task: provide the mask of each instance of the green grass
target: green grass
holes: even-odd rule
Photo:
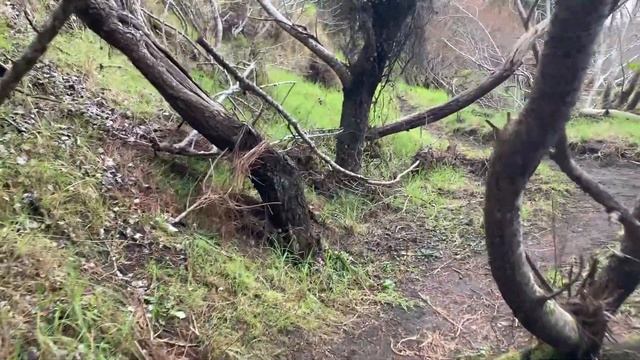
[[[103,164],[101,156],[104,138],[85,121],[51,114],[43,117],[40,124],[25,136],[14,133],[12,128],[1,128],[0,179],[0,258],[5,266],[0,267],[0,338],[6,339],[0,347],[1,358],[24,359],[29,349],[36,349],[42,358],[128,359],[139,355],[135,341],[160,332],[157,338],[193,343],[199,348],[213,349],[212,357],[251,357],[272,358],[288,344],[290,334],[300,331],[313,335],[329,334],[360,304],[378,305],[387,304],[406,306],[407,302],[394,288],[372,281],[370,264],[360,264],[345,253],[327,250],[323,268],[310,263],[295,264],[279,251],[267,250],[248,253],[221,239],[215,232],[201,233],[185,231],[175,234],[167,232],[153,220],[164,216],[163,210],[176,205],[162,202],[157,212],[146,212],[132,201],[141,195],[135,187],[125,191],[133,191],[138,195],[112,193],[102,188]],[[144,181],[159,192],[172,191],[180,201],[190,195],[210,166],[207,161],[191,159],[183,163],[193,174],[171,177],[170,163],[142,158],[135,164],[146,168]],[[350,209],[343,213],[336,209],[333,214],[360,223],[369,204],[356,197],[344,199],[341,209]],[[129,281],[115,275],[113,264],[133,263],[134,267],[127,270],[132,280],[144,280],[149,288],[138,298]],[[144,247],[151,252],[146,255],[136,255],[128,250],[138,242],[123,236],[128,231],[144,233]],[[222,188],[228,185],[230,169],[220,164],[211,183]],[[37,194],[37,209],[24,202],[27,193]],[[194,335],[191,329],[196,326],[201,336]],[[179,330],[190,336],[181,338]]]
[[[586,117],[576,117],[571,119],[567,125],[567,131],[570,141],[575,142],[602,141],[612,143],[616,143],[629,146],[637,146],[640,142],[640,125],[637,120],[620,116],[610,116],[612,117],[594,119]],[[506,115],[503,113],[480,109],[471,106],[461,112],[459,119],[455,114],[442,121],[446,130],[452,133],[460,132],[464,134],[474,133],[480,136],[485,137],[492,133],[492,129],[485,123],[487,119],[497,126],[501,128],[506,125]],[[518,114],[511,114],[515,120]]]
[[[467,177],[463,170],[452,166],[440,166],[428,171],[422,171],[415,175],[412,175],[405,183],[402,189],[403,196],[398,198],[396,204],[399,206],[407,201],[418,208],[427,208],[429,213],[436,213],[442,208],[457,202],[450,196],[465,189],[469,190],[473,189],[473,185]]]
[[[61,65],[67,67],[69,72],[82,74],[90,88],[103,90],[110,101],[119,108],[130,110],[133,114],[144,117],[149,117],[168,107],[160,95],[138,70],[133,67],[126,57],[115,50],[110,50],[109,46],[93,33],[87,30],[61,34],[53,41],[54,45],[46,55]]]
[[[347,192],[342,192],[336,197],[327,202],[322,212],[322,217],[326,220],[332,221],[355,233],[363,233],[366,231],[364,215],[376,205],[371,201],[355,194]]]
[[[212,97],[221,91],[225,90],[226,86],[224,86],[215,78],[215,74],[201,70],[196,69],[191,72],[192,77],[202,88],[202,89]]]
[[[475,134],[481,137],[485,137],[492,134],[493,130],[486,122],[489,121],[498,127],[503,128],[506,124],[507,117],[506,113],[493,111],[494,110],[484,109],[472,105],[457,113],[450,116],[442,120],[443,127],[450,133]],[[515,115],[511,114],[515,119]]]
[[[0,309],[0,317],[8,324],[9,348],[0,350],[10,359],[24,358],[28,348],[35,347],[43,358],[74,357],[102,359],[128,358],[133,349],[131,316],[124,305],[124,297],[108,287],[91,281],[90,275],[82,272],[81,268],[94,261],[95,251],[93,241],[99,238],[103,228],[117,210],[108,204],[101,187],[101,163],[96,151],[100,147],[96,133],[82,119],[49,117],[43,113],[37,126],[27,135],[14,134],[12,129],[0,132],[5,155],[0,158],[0,225],[0,258],[5,265],[0,270],[0,291],[6,302]]]
[[[473,180],[460,168],[449,166],[439,166],[427,171],[422,171],[407,178],[398,192],[392,199],[391,204],[399,211],[416,217],[417,221],[425,221],[429,231],[429,237],[423,239],[434,247],[424,256],[438,256],[434,249],[447,249],[457,251],[462,251],[470,246],[474,249],[479,251],[483,249],[483,244],[478,240],[483,238],[482,234],[480,202],[469,200],[481,198],[481,191],[480,184]]]
[[[571,141],[579,142],[583,142],[596,140],[610,142],[618,142],[627,144],[632,146],[636,146],[640,144],[640,124],[637,120],[620,117],[611,117],[607,118],[594,120],[587,118],[576,118],[570,122],[567,129],[568,135]]]
[[[417,111],[422,111],[434,106],[442,104],[448,101],[448,96],[446,92],[442,90],[427,89],[419,86],[412,86],[402,82],[395,84],[395,89],[398,94],[405,97],[409,104],[417,109]]]
[[[10,29],[7,23],[4,19],[0,19],[0,50],[10,50],[12,47],[11,42],[9,38],[10,33]]]
[[[278,350],[274,340],[284,332],[296,329],[310,331],[329,331],[328,323],[342,320],[341,310],[363,295],[362,290],[371,285],[364,271],[344,253],[327,252],[326,266],[316,270],[310,262],[295,266],[276,251],[262,260],[248,259],[229,247],[222,248],[215,239],[192,234],[184,243],[190,262],[189,268],[179,269],[151,265],[156,284],[146,300],[155,306],[153,311],[154,321],[166,324],[179,321],[183,314],[197,315],[203,341],[213,349],[216,356],[233,355],[245,357],[255,353],[269,359]]]
[[[271,88],[271,95],[279,102],[300,122],[303,128],[307,130],[316,129],[333,129],[339,127],[340,116],[342,107],[342,91],[335,89],[329,89],[305,80],[302,76],[282,69],[272,67],[267,70],[270,83],[287,82],[294,82],[294,84],[285,84]],[[280,139],[290,134],[285,121],[279,118],[274,118],[264,130],[271,139]]]

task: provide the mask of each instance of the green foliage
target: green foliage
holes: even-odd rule
[[[366,230],[363,225],[364,221],[364,216],[368,211],[372,209],[374,205],[368,200],[356,194],[347,192],[343,192],[328,202],[323,210],[322,215],[325,219],[339,224],[355,233],[362,233]]]
[[[405,305],[406,301],[395,289],[372,281],[367,265],[358,263],[346,253],[326,250],[324,267],[317,267],[311,262],[296,264],[280,251],[262,252],[256,257],[218,240],[216,235],[185,232],[176,234],[164,232],[154,219],[163,215],[151,213],[140,214],[131,203],[133,199],[105,191],[101,186],[104,172],[101,149],[102,136],[82,119],[60,117],[54,123],[45,118],[30,133],[22,135],[3,130],[0,136],[0,259],[9,266],[0,267],[0,288],[10,295],[0,306],[0,328],[9,327],[11,359],[21,359],[32,346],[45,358],[123,359],[135,357],[137,353],[135,340],[164,329],[170,333],[186,326],[194,318],[202,335],[192,341],[215,350],[214,357],[260,355],[269,358],[280,350],[275,339],[282,339],[293,330],[304,330],[317,334],[330,333],[333,324],[344,321],[343,315],[359,303]],[[181,197],[188,198],[211,164],[207,161],[196,159],[144,162],[148,168],[147,181],[175,191]],[[124,261],[122,251],[134,240],[121,238],[119,232],[131,226],[145,229],[145,247],[165,249],[166,253],[151,253],[148,258],[133,259],[135,268],[128,270],[135,279],[144,279],[149,286],[140,305],[131,296],[130,284],[114,275],[113,265]],[[355,196],[344,200],[345,213],[354,223],[363,221],[361,215],[368,205]],[[211,181],[216,186],[227,186],[230,176],[229,165],[218,165]],[[26,193],[38,194],[39,214],[23,200]],[[175,265],[171,260],[174,253],[181,254],[188,263]],[[149,313],[150,329],[139,329],[145,313]],[[190,170],[180,175],[171,169],[178,165]],[[337,206],[334,216],[343,216]]]
[[[493,132],[492,128],[487,124],[487,120],[501,129],[506,125],[507,115],[503,113],[481,108],[471,105],[458,113],[449,116],[441,121],[447,131],[451,133],[459,133],[472,135],[476,135],[482,137],[486,137]]]
[[[212,97],[217,93],[224,90],[224,86],[217,80],[214,73],[206,72],[202,70],[196,69],[191,72],[192,77],[202,88],[202,89]]]
[[[430,213],[436,213],[444,207],[453,202],[450,196],[453,193],[472,188],[473,186],[468,179],[465,173],[461,169],[449,166],[441,166],[429,171],[422,171],[406,180],[403,190],[404,196],[396,199],[398,207],[407,200],[418,208],[428,208]]]
[[[47,226],[60,225],[78,230],[87,229],[94,231],[100,227],[106,216],[106,211],[101,198],[101,177],[97,174],[87,175],[101,167],[94,150],[99,147],[93,137],[95,133],[83,122],[69,118],[69,125],[55,124],[46,119],[42,119],[37,128],[32,131],[34,135],[26,138],[11,132],[2,134],[2,142],[5,155],[0,158],[0,194],[3,199],[4,206],[0,205],[0,221],[7,221],[13,217],[17,210],[21,216],[17,218],[29,223],[34,212],[45,219],[43,224],[32,224],[27,226]],[[70,127],[86,132],[86,137],[73,140],[68,137]],[[25,194],[31,194],[38,208],[34,209],[35,204],[27,205],[24,198]]]
[[[285,82],[294,82],[294,84],[286,83],[272,89],[271,92],[275,99],[281,102],[286,109],[296,117],[305,129],[334,129],[339,127],[343,99],[341,90],[335,89],[328,89],[320,85],[307,81],[303,77],[282,69],[270,68],[269,73],[270,82],[274,83]],[[371,112],[371,122],[372,126],[380,125],[398,119],[401,115],[400,104],[398,100],[398,92],[405,94],[409,101],[420,107],[433,104],[445,98],[445,94],[403,84],[385,86],[374,97],[375,102]],[[421,148],[427,145],[431,145],[438,142],[425,131],[420,129],[410,131],[391,136],[384,140],[384,144],[389,144],[392,154],[401,157],[413,156]],[[279,139],[290,134],[286,124],[283,120],[277,118],[263,126],[264,131],[273,139]]]

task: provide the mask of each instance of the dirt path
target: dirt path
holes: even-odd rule
[[[421,304],[412,310],[392,309],[378,315],[352,321],[339,340],[318,345],[313,352],[292,357],[298,359],[351,359],[355,360],[400,359],[447,359],[460,355],[483,355],[522,347],[533,341],[532,337],[520,327],[503,301],[492,279],[484,251],[470,257],[445,251],[438,260],[430,262],[414,258],[397,259],[410,269],[399,285],[408,296]],[[601,208],[580,191],[576,189],[558,211],[561,216],[557,219],[556,234],[559,264],[567,264],[571,257],[593,253],[611,243],[620,229],[618,225],[610,224],[606,215]],[[580,165],[629,206],[640,193],[640,166],[629,163],[618,163],[608,166],[586,159]],[[388,216],[367,237],[377,239],[376,246],[386,242],[390,248],[414,249],[437,245],[429,239],[432,233],[428,227],[420,229],[420,222],[412,229],[398,232],[397,220]],[[525,243],[528,250],[544,270],[554,265],[554,243],[550,224],[545,219],[525,233]],[[617,336],[622,339],[640,325],[626,311],[617,316],[613,327]],[[637,301],[631,305],[637,315],[640,305]]]

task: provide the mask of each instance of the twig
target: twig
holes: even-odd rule
[[[194,347],[199,345],[197,344],[195,344],[183,342],[167,339],[155,339],[155,341],[156,341],[173,345],[181,347]]]
[[[221,152],[217,150],[205,151],[199,151],[191,149],[188,147],[183,147],[173,144],[165,143],[167,142],[161,143],[157,142],[154,138],[151,141],[151,146],[154,151],[162,152],[177,155],[192,157],[212,157],[221,155]]]
[[[187,208],[184,212],[180,214],[176,217],[170,220],[170,224],[175,224],[179,223],[191,212],[204,206],[208,203],[212,201],[210,193],[206,193],[201,197],[192,205]],[[205,177],[202,181],[203,187],[206,183],[208,178],[212,176],[215,166],[220,158],[223,156],[224,152],[222,152],[211,164],[210,168]]]
[[[235,70],[232,66],[200,36],[196,42],[204,48],[206,52],[240,84],[240,87],[253,93],[275,109],[287,122],[295,131],[298,136],[312,149],[312,151],[334,170],[345,175],[361,180],[371,185],[391,185],[400,181],[402,177],[414,170],[419,164],[418,160],[406,170],[401,173],[394,179],[390,181],[372,180],[362,175],[352,172],[341,167],[337,164],[328,156],[320,151],[315,144],[309,138],[301,128],[297,120],[263,90],[253,83],[249,81]]]
[[[144,8],[140,7],[140,10],[147,16],[163,26],[169,28],[182,37],[194,48],[196,52],[201,53],[200,49],[193,41],[188,35],[174,27]],[[165,42],[166,44],[166,39]]]
[[[308,32],[304,27],[293,23],[279,12],[275,6],[268,0],[258,0],[263,9],[272,17],[279,26],[326,63],[338,75],[344,87],[351,82],[351,74],[346,64],[341,61],[320,43],[315,36]]]
[[[544,289],[546,291],[549,293],[553,293],[555,291],[541,273],[533,261],[527,253],[525,253],[525,258],[528,264],[529,265],[540,284]]]
[[[457,329],[457,334],[461,333],[462,327],[462,326],[453,320],[446,314],[441,310],[436,307],[431,303],[429,298],[420,293],[419,294],[420,298],[424,301],[430,306],[432,310],[442,317],[451,324]]]
[[[20,58],[16,60],[11,68],[0,80],[0,106],[7,99],[10,94],[16,87],[18,83],[35,64],[38,60],[46,51],[49,44],[59,32],[73,12],[76,5],[77,0],[62,0],[56,8],[42,30],[37,34],[35,38]]]
[[[582,257],[580,257],[579,268],[577,274],[577,276],[573,279],[570,278],[568,283],[566,284],[561,288],[553,292],[549,295],[545,296],[542,300],[544,302],[554,299],[566,291],[570,294],[570,290],[573,285],[577,283],[580,279],[584,265],[584,262]]]

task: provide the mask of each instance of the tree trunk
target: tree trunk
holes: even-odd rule
[[[343,94],[344,97],[340,125],[342,132],[337,136],[336,151],[336,163],[347,170],[357,173],[361,170],[362,160],[365,143],[365,139],[369,126],[369,116],[375,91],[380,81],[379,78],[373,79],[374,75],[369,75],[365,73],[360,76],[354,76],[349,86],[343,88]]]
[[[611,7],[612,1],[563,0],[558,2],[553,14],[548,38],[544,47],[531,97],[522,112],[518,121],[511,122],[499,135],[491,161],[486,186],[484,220],[489,260],[493,276],[503,297],[523,326],[540,339],[572,358],[583,358],[596,351],[601,338],[594,338],[584,333],[580,323],[566,310],[554,300],[546,298],[546,293],[535,283],[533,274],[525,258],[520,217],[520,209],[524,190],[529,179],[550,147],[555,144],[570,116],[571,109],[575,106],[582,82],[590,62],[595,41]]]
[[[384,1],[363,2],[356,8],[361,20],[359,25],[364,43],[358,54],[357,58],[349,68],[351,77],[349,82],[342,81],[344,99],[340,125],[343,132],[337,137],[336,150],[336,163],[340,166],[353,172],[359,172],[361,168],[364,145],[369,127],[369,117],[374,95],[383,78],[385,70],[394,59],[398,57],[405,41],[402,37],[405,26],[416,9],[417,4],[415,0],[388,0]]]
[[[602,94],[602,96],[600,102],[600,108],[605,109],[610,109],[611,107],[611,99],[612,87],[611,85],[608,81],[605,85],[605,88]]]
[[[629,81],[624,87],[621,92],[615,104],[615,108],[620,109],[625,105],[640,81],[640,71],[636,71],[638,72],[634,72]]]
[[[85,0],[76,13],[84,23],[108,43],[121,51],[150,82],[182,118],[219,149],[255,157],[249,167],[252,182],[266,205],[268,217],[273,226],[281,232],[282,245],[291,250],[294,254],[304,257],[311,255],[320,246],[311,227],[310,217],[302,183],[294,165],[287,157],[268,146],[254,129],[233,117],[219,104],[209,98],[169,53],[146,34],[138,20],[120,9],[110,0]]]
[[[625,107],[625,110],[630,111],[631,111],[637,108],[639,103],[640,103],[640,84],[638,84],[634,93],[633,93]]]

